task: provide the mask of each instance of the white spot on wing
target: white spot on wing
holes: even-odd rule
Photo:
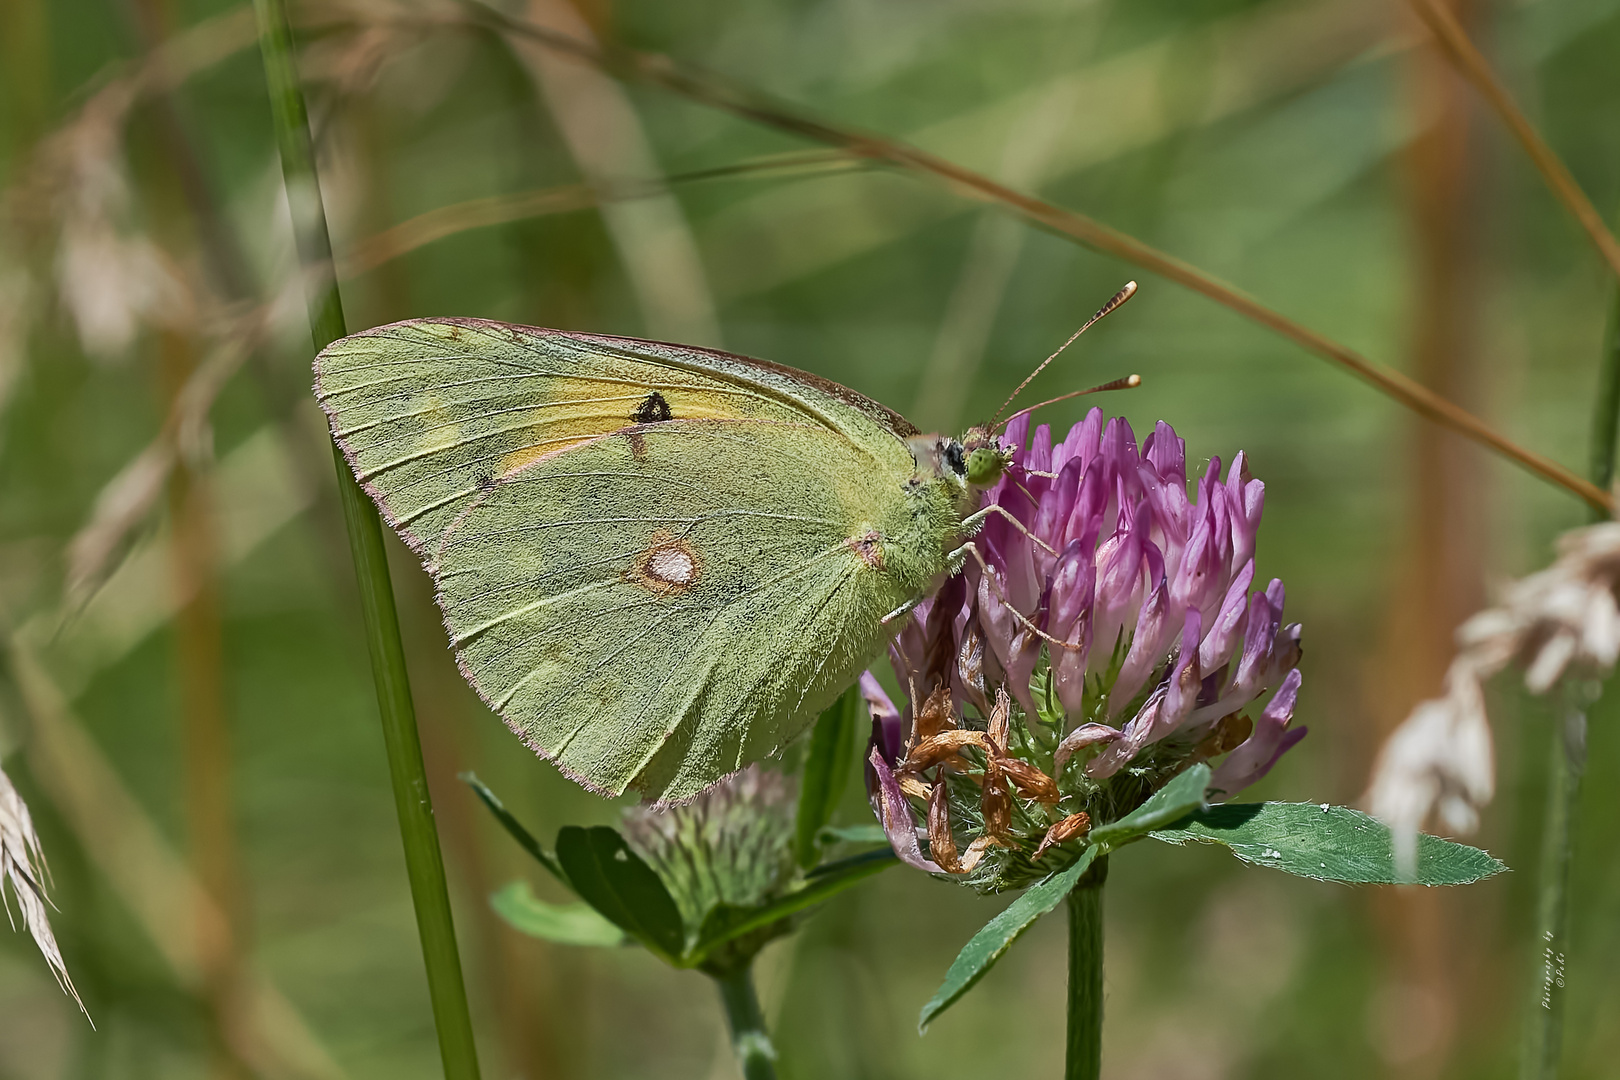
[[[691,583],[694,575],[695,565],[690,554],[680,548],[668,547],[655,550],[648,559],[647,573],[651,576],[674,585],[686,585]]]

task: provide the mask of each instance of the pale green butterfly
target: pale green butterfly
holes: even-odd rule
[[[774,753],[807,726],[877,656],[904,614],[959,568],[981,519],[978,492],[999,480],[1010,454],[983,428],[960,440],[922,435],[895,412],[843,386],[787,367],[697,348],[457,318],[397,322],[335,341],[316,358],[316,395],[358,480],[432,575],[460,669],[484,699],[530,747],[590,790],[617,795],[632,787],[659,801],[687,800],[732,772]],[[1086,325],[1128,298],[1131,285]]]

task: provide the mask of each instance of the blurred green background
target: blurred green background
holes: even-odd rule
[[[0,1077],[436,1077],[439,1065],[328,449],[308,388],[310,348],[250,11],[220,0],[0,0],[0,619],[7,643],[0,694],[4,765],[34,812],[54,874],[55,928],[97,1030],[56,989],[26,935],[0,934]],[[1356,803],[1380,740],[1444,673],[1452,629],[1499,581],[1545,564],[1556,533],[1585,522],[1584,507],[1212,303],[904,174],[801,166],[698,179],[683,176],[814,147],[467,26],[461,7],[396,0],[311,0],[295,10],[350,328],[446,313],[712,345],[813,370],[898,408],[926,430],[981,421],[1029,369],[1128,278],[1141,277],[1141,294],[1040,378],[1046,396],[1137,371],[1143,388],[1101,402],[1144,432],[1161,417],[1187,439],[1190,463],[1244,449],[1268,490],[1259,572],[1288,582],[1290,615],[1305,624],[1304,741],[1254,796]],[[1612,280],[1513,144],[1395,0],[509,0],[509,15],[694,61],[832,119],[898,137],[1142,237],[1478,412],[1511,437],[1580,470]],[[1241,866],[1221,851],[1140,845],[1114,861],[1107,902],[1106,1074],[1127,1077],[1509,1077],[1531,976],[1530,917],[1550,713],[1503,678],[1494,693],[1500,792],[1477,838],[1516,871],[1465,890],[1421,894],[1310,883]],[[635,951],[576,952],[521,937],[493,918],[484,897],[519,875],[556,894],[453,777],[473,767],[541,834],[618,814],[530,755],[454,673],[423,573],[396,544],[396,578],[486,1077],[734,1077],[713,991]],[[842,897],[762,958],[760,981],[787,1077],[1054,1076],[1062,1058],[1063,920],[1046,919],[944,1020],[919,1039],[914,1018],[962,943],[1002,904],[898,868]],[[1458,13],[1598,206],[1620,207],[1620,129],[1613,124],[1620,0],[1466,0]],[[1613,695],[1595,710],[1576,871],[1566,1075],[1615,1076],[1620,1055],[1620,727]],[[1086,407],[1071,401],[1043,414],[1066,426]],[[854,782],[841,820],[869,816]]]

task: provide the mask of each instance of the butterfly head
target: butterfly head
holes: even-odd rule
[[[970,488],[986,488],[996,485],[1012,462],[1014,452],[986,427],[973,427],[967,432],[959,446],[964,456],[963,480]]]
[[[977,505],[977,492],[995,485],[1012,462],[1012,450],[986,428],[973,428],[961,439],[932,435],[910,439],[909,443],[918,467],[916,483],[943,486],[964,513]]]

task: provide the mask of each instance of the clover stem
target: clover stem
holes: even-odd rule
[[[776,1080],[776,1053],[767,1031],[763,1014],[755,991],[751,964],[745,964],[726,974],[712,976],[719,990],[731,1034],[732,1044],[745,1080]]]
[[[435,827],[379,517],[334,444],[340,495],[353,557],[400,828],[445,1076],[450,1080],[477,1080],[479,1071],[437,833]],[[278,142],[315,347],[321,349],[346,333],[306,108],[296,68],[292,32],[284,0],[254,0],[275,133]]]
[[[1551,1080],[1558,1075],[1561,1055],[1569,923],[1569,887],[1575,826],[1585,759],[1586,716],[1584,688],[1573,681],[1566,686],[1561,719],[1550,755],[1548,794],[1544,825],[1536,929],[1535,974],[1520,1063],[1520,1080]]]
[[[1097,1080],[1101,1072],[1103,993],[1103,925],[1102,888],[1106,873],[1106,859],[1100,859],[1067,896],[1069,939],[1069,957],[1065,1080]]]

